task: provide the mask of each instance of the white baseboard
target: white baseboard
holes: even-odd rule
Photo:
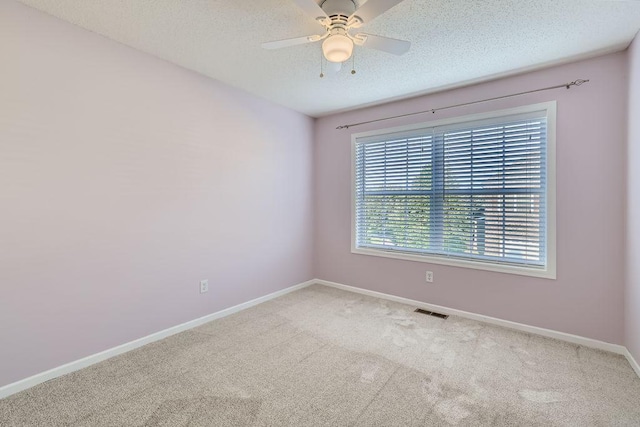
[[[633,368],[636,374],[640,377],[640,366],[638,362],[636,361],[631,353],[628,349],[624,349],[626,350],[625,355],[632,368]]]
[[[571,334],[556,331],[491,317],[423,302],[393,295],[383,293],[319,279],[315,279],[315,283],[357,293],[410,305],[420,308],[483,322],[542,336],[556,339],[587,347],[603,350],[627,356],[629,359],[630,355],[625,346],[605,342]]]
[[[319,279],[314,279],[287,288],[208,315],[149,335],[141,338],[83,358],[1,387],[0,388],[0,399],[4,398],[49,380],[78,370],[145,345],[223,317],[236,313],[240,311],[314,284],[318,284],[379,298],[393,301],[425,309],[470,319],[543,336],[557,339],[587,347],[608,351],[625,356],[636,373],[640,378],[640,366],[627,349],[623,346],[547,329],[527,325],[441,306],[383,293]]]
[[[203,324],[235,313],[286,294],[314,284],[316,280],[310,280],[243,303],[161,331],[149,335],[63,365],[4,386],[0,388],[0,399],[4,398],[49,380],[81,369],[145,345],[198,326]]]

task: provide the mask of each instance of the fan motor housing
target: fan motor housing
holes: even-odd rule
[[[348,17],[355,12],[356,6],[353,0],[326,0],[320,4],[321,7],[329,17],[336,15],[344,15]]]

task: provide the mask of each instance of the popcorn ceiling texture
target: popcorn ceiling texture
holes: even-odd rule
[[[149,345],[69,375],[48,382],[0,401],[0,425],[95,426],[113,425],[230,426],[323,426],[407,426],[428,425],[555,426],[636,425],[640,420],[640,380],[622,356],[451,316],[444,320],[413,312],[414,307],[322,286],[315,285]]]
[[[640,1],[554,0],[497,0],[476,2],[437,0],[405,0],[363,28],[363,32],[412,41],[411,51],[400,57],[364,48],[356,48],[355,63],[357,74],[350,75],[351,63],[346,63],[341,72],[319,79],[321,51],[320,44],[303,45],[275,51],[264,50],[259,46],[263,42],[319,33],[323,30],[290,0],[269,0],[253,1],[219,0],[178,1],[174,0],[19,0],[24,3],[112,39],[309,115],[318,116],[337,111],[409,96],[516,72],[626,48],[640,27]]]

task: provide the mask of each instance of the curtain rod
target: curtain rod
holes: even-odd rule
[[[556,89],[563,88],[569,89],[573,86],[579,86],[590,81],[590,80],[578,79],[571,82],[553,86],[507,95],[490,98],[442,107],[416,112],[382,118],[357,123],[342,125],[335,128],[338,129],[348,129],[352,127],[359,126],[366,124],[405,117],[439,111],[454,108],[477,104],[492,101],[519,96],[532,93]]]

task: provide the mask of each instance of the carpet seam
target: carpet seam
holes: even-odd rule
[[[387,385],[391,380],[393,377],[399,370],[401,366],[397,366],[391,374],[387,379],[384,384],[380,387],[376,393],[370,400],[367,404],[358,414],[350,425],[350,426],[354,426],[360,418],[365,411],[370,407],[373,402]]]

